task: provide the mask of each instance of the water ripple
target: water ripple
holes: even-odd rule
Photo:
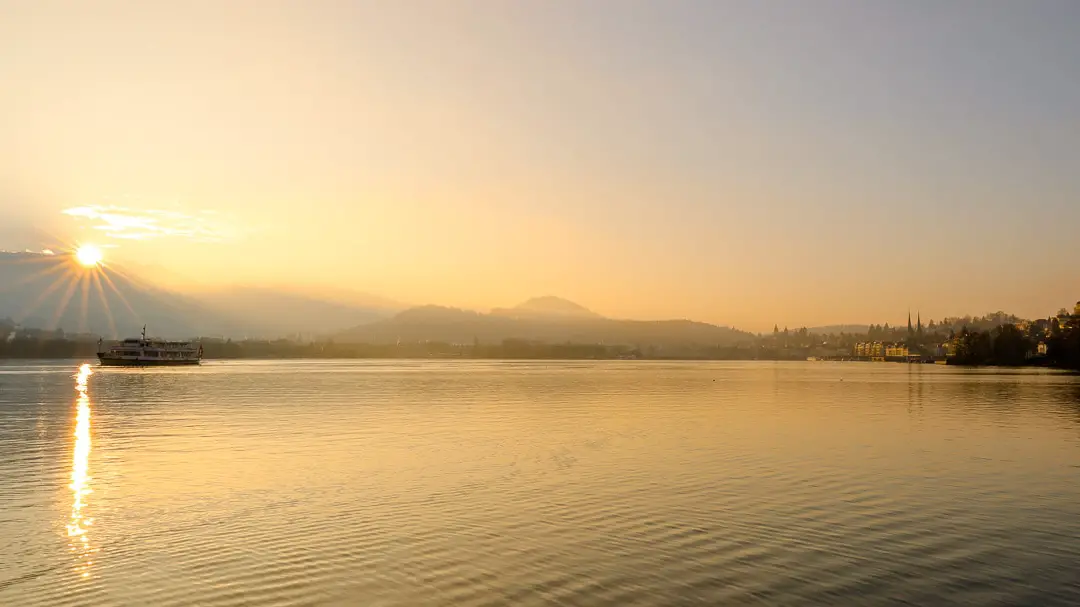
[[[0,551],[0,604],[36,605],[550,605],[763,604],[770,605],[1080,605],[1075,566],[1080,553],[1080,379],[1062,374],[971,372],[930,366],[767,363],[581,363],[277,361],[209,364],[197,369],[97,369],[73,379],[78,363],[0,364]]]

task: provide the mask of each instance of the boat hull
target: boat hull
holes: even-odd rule
[[[156,360],[116,358],[98,354],[100,366],[126,366],[130,367],[153,366],[186,366],[199,365],[202,360],[196,359]]]

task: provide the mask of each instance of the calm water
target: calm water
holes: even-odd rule
[[[867,363],[469,363],[365,362],[215,362],[196,369],[78,371],[78,362],[0,363],[0,605],[537,605],[808,604],[849,605],[1080,605],[1080,378],[1066,375]]]

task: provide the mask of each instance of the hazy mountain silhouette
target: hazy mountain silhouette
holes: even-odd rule
[[[388,316],[412,306],[378,295],[346,288],[321,286],[300,289],[278,290],[284,293],[300,294],[310,299],[346,305],[373,311]]]
[[[166,337],[219,336],[272,338],[300,333],[308,336],[335,332],[347,327],[389,317],[397,311],[389,300],[343,291],[338,295],[341,299],[378,302],[370,306],[327,300],[270,289],[237,287],[206,292],[179,292],[157,287],[146,279],[144,272],[134,273],[111,265],[92,272],[81,267],[68,255],[0,252],[0,318],[10,318],[27,328],[60,329],[66,332],[89,332],[111,338],[137,335],[144,324],[152,335]],[[81,279],[87,277],[85,299]],[[97,282],[89,278],[97,273]]]
[[[528,318],[537,319],[544,318],[585,319],[602,317],[583,306],[569,300],[553,296],[534,297],[512,308],[496,308],[491,311],[492,315],[504,316],[523,319]]]
[[[521,339],[553,343],[599,343],[664,347],[693,345],[708,346],[726,346],[752,339],[752,334],[726,327],[686,320],[646,321],[618,320],[601,317],[571,302],[566,302],[588,314],[534,314],[530,309],[528,317],[502,312],[488,314],[438,306],[425,306],[408,309],[391,318],[358,326],[338,334],[334,339],[344,342],[383,343],[429,341],[456,343],[499,343],[506,339]],[[557,308],[566,309],[565,300],[558,300]]]
[[[28,253],[0,253],[0,317],[8,317],[28,328],[61,329],[66,332],[91,332],[108,337],[136,336],[145,323],[154,335],[173,337],[192,337],[210,328],[224,328],[228,321],[209,312],[195,301],[135,280],[117,270],[103,267],[97,270],[97,281],[93,280],[94,273],[78,265],[70,255],[47,255]]]
[[[597,343],[664,347],[675,346],[724,346],[751,339],[751,334],[729,328],[685,320],[647,321],[607,319],[575,303],[553,296],[534,298],[512,308],[485,313],[437,306],[413,307],[397,313],[384,307],[370,307],[267,289],[239,287],[206,293],[179,293],[154,286],[146,280],[112,266],[97,269],[98,282],[89,279],[94,273],[78,266],[70,256],[23,253],[0,253],[0,318],[10,318],[27,328],[60,329],[66,332],[91,332],[111,338],[137,335],[145,323],[152,335],[166,337],[222,336],[227,337],[276,337],[300,333],[312,336],[324,333],[344,342],[393,343],[399,341],[441,341],[453,343],[497,343],[514,338],[553,343]]]
[[[234,287],[199,293],[197,299],[207,307],[230,317],[243,317],[247,323],[257,328],[261,335],[276,336],[300,333],[306,335],[332,333],[348,327],[390,317],[401,308],[390,308],[379,305],[362,305],[322,299],[268,288],[248,287]],[[393,305],[390,301],[372,297],[366,300]],[[350,296],[354,301],[365,299],[361,293]]]

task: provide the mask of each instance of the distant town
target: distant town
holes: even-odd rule
[[[950,318],[938,324],[931,320],[925,327],[918,316],[913,325],[910,314],[906,328],[892,328],[886,326],[871,326],[850,348],[842,336],[829,336],[837,347],[829,352],[829,338],[822,342],[820,353],[812,358],[861,361],[1015,366],[1028,365],[1048,366],[1059,360],[1069,360],[1075,356],[1076,339],[1080,326],[1080,301],[1071,310],[1061,309],[1056,315],[1043,319],[1027,320],[1000,313],[974,318]]]

